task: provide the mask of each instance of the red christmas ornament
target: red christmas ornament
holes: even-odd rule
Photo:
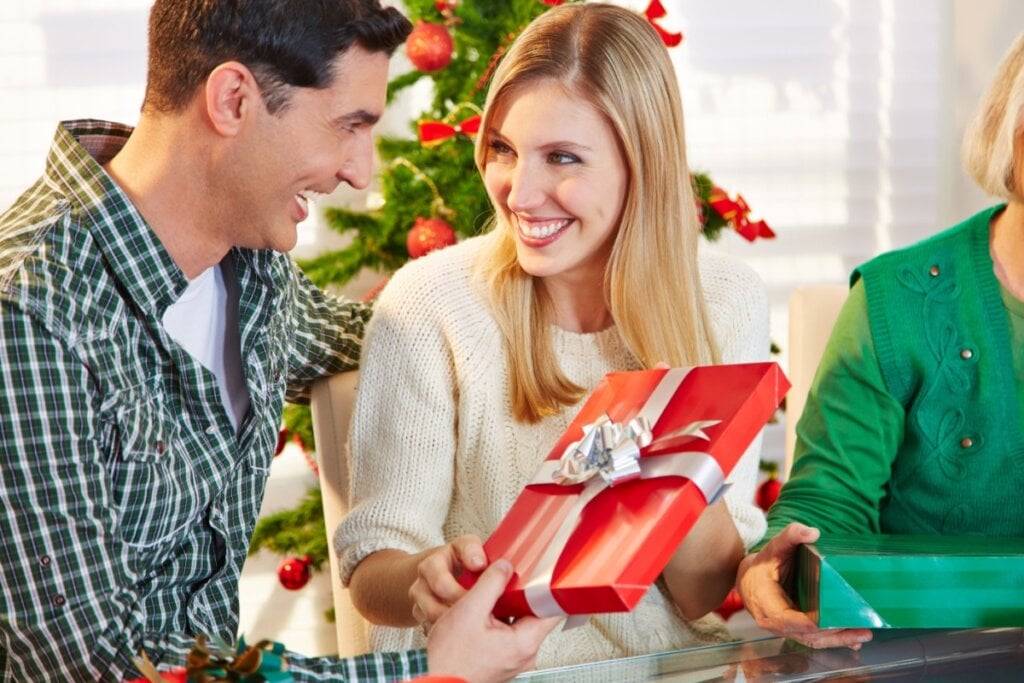
[[[778,497],[783,483],[773,474],[759,486],[756,492],[756,504],[763,510],[767,511],[774,503]]]
[[[278,570],[278,575],[279,581],[283,587],[289,590],[298,590],[304,587],[308,583],[311,574],[310,567],[312,559],[309,555],[302,557],[289,557],[283,561]]]
[[[714,610],[723,620],[728,621],[731,616],[736,612],[744,609],[744,604],[737,590],[732,588],[721,605]]]
[[[408,234],[406,243],[408,252],[411,258],[416,259],[434,250],[454,244],[457,240],[455,232],[449,224],[440,218],[428,218],[418,217]]]
[[[450,63],[453,53],[453,41],[448,31],[443,25],[427,22],[419,22],[412,31],[406,41],[406,53],[412,64],[421,71],[430,72],[442,69]]]
[[[279,432],[276,447],[274,453],[275,457],[279,456],[282,452],[287,442],[289,432],[287,428],[281,428]]]

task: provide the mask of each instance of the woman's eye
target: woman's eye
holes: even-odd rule
[[[581,160],[576,155],[564,152],[553,152],[548,155],[549,161],[556,164],[566,164],[577,163]]]
[[[496,153],[501,154],[507,154],[511,152],[511,148],[503,142],[496,140],[492,140],[489,144],[490,149]]]

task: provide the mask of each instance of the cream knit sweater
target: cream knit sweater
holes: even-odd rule
[[[346,586],[356,565],[366,556],[383,548],[416,553],[464,534],[475,534],[485,540],[578,410],[578,405],[532,426],[514,421],[509,409],[508,378],[501,336],[471,281],[473,260],[487,236],[470,239],[407,264],[396,273],[380,296],[367,332],[352,430],[351,510],[334,535]],[[541,668],[668,650],[729,638],[715,614],[691,623],[680,616],[660,580],[631,613],[593,616],[584,627],[551,633],[542,647],[536,666]],[[749,268],[723,256],[702,251],[699,268],[723,362],[763,361],[769,352],[767,300],[763,284]],[[607,372],[640,369],[614,327],[597,333],[579,334],[552,327],[560,368],[579,386],[594,387]],[[726,503],[746,547],[758,541],[765,531],[764,515],[753,502],[761,440],[759,436],[732,473]],[[374,650],[396,650],[423,646],[423,638],[416,629],[372,627],[370,640]]]

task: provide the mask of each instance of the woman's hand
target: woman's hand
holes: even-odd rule
[[[479,538],[473,535],[464,535],[436,549],[419,562],[417,569],[417,577],[409,589],[409,596],[412,602],[412,616],[426,633],[448,609],[463,597],[467,592],[456,580],[456,575],[463,570],[481,571],[487,567],[487,561],[482,542]]]
[[[820,536],[819,530],[797,523],[791,523],[760,550],[745,557],[740,564],[736,584],[745,606],[754,618],[758,626],[780,636],[789,638],[809,647],[822,648],[845,646],[856,650],[873,636],[869,629],[819,629],[812,619],[793,604],[784,588],[794,570],[797,551],[800,545],[815,542]]]

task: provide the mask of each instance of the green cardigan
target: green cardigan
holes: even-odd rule
[[[1002,289],[995,277],[989,250],[989,222],[1002,207],[997,205],[919,244],[877,257],[853,272],[851,292],[830,338],[799,423],[793,470],[769,516],[768,539],[793,520],[830,532],[1024,535],[1024,403],[1017,391],[1024,378],[1024,305]]]

